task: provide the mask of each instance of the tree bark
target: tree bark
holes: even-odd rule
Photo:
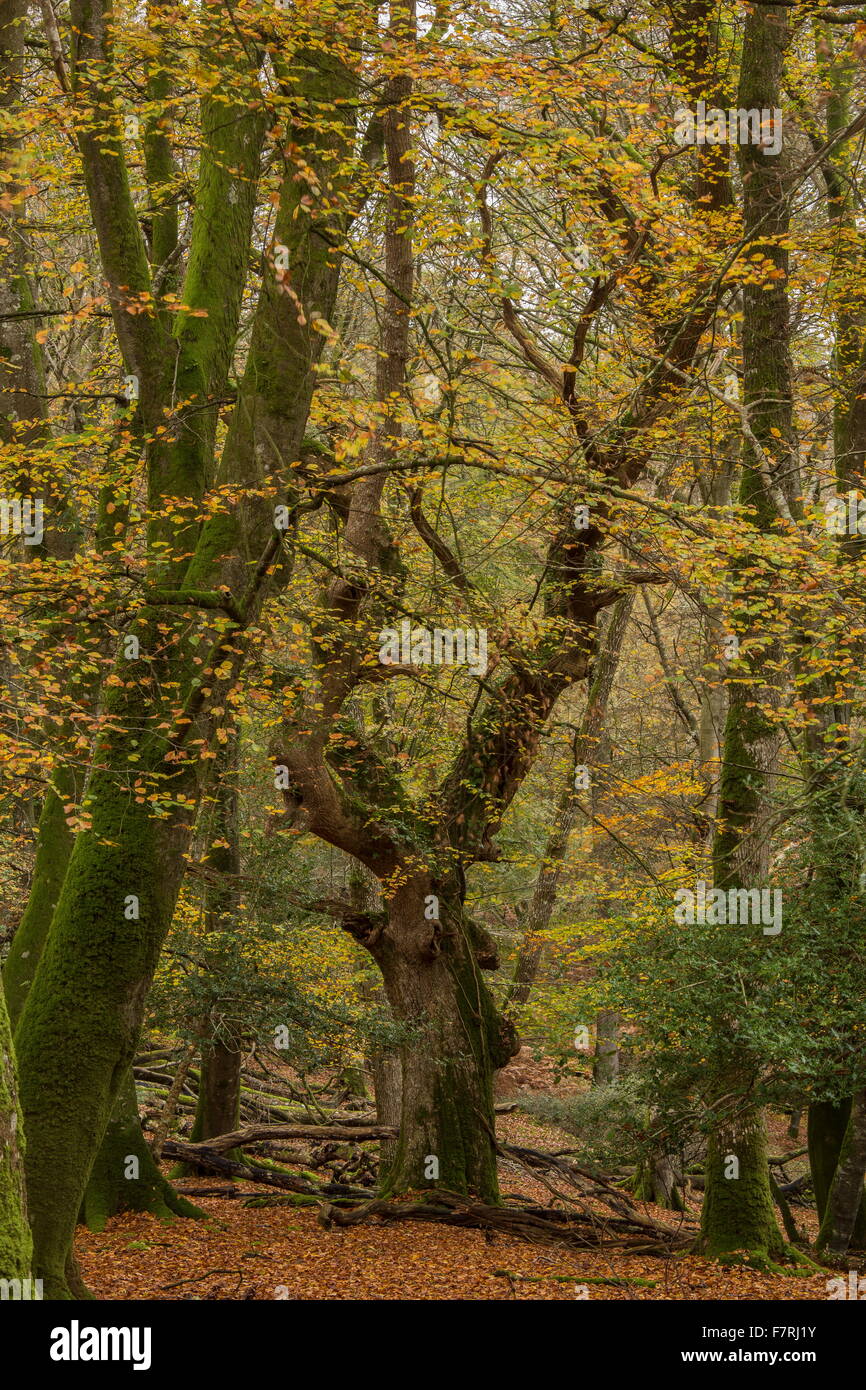
[[[718,1125],[711,1134],[707,1152],[705,1196],[701,1218],[704,1252],[711,1257],[741,1257],[750,1263],[761,1265],[783,1253],[784,1245],[776,1220],[769,1180],[767,1135],[763,1112],[758,1108],[749,1108]]]
[[[109,1218],[124,1211],[148,1212],[162,1220],[171,1220],[174,1216],[201,1217],[206,1214],[175,1191],[159,1171],[146,1142],[139,1118],[135,1084],[130,1067],[123,1082],[89,1178],[82,1206],[81,1218],[91,1231],[101,1231]]]
[[[402,1091],[400,1133],[381,1188],[385,1194],[440,1186],[456,1193],[475,1193],[491,1204],[498,1200],[492,1074],[515,1051],[514,1033],[497,1014],[476,957],[477,936],[463,909],[462,896],[451,887],[449,896],[428,879],[416,879],[394,894],[387,924],[372,928],[364,942],[377,959],[395,1018],[409,1025],[413,1035],[401,1050]],[[425,918],[425,904],[431,893],[439,898],[439,919]]]
[[[746,424],[739,500],[758,529],[769,534],[798,502],[798,458],[792,422],[792,381],[785,239],[788,231],[789,207],[780,158],[746,143],[738,151],[744,189],[744,228],[749,239],[746,261],[774,265],[775,278],[767,284],[760,275],[748,280],[743,289],[743,390]],[[778,726],[764,708],[779,699],[779,692],[746,672],[730,683],[713,854],[714,884],[720,888],[756,888],[765,881],[769,860],[768,795],[772,785],[779,746]],[[702,1227],[705,1250],[714,1256],[747,1248],[759,1260],[782,1247],[770,1190],[764,1121],[760,1111],[748,1106],[738,1120],[723,1115],[710,1139]],[[779,104],[783,56],[788,39],[788,20],[780,10],[758,4],[746,19],[737,105],[744,109],[775,109]],[[719,1078],[719,1098],[729,1095],[748,1096],[757,1064],[748,1058],[739,1077]],[[766,598],[764,578],[752,575],[744,588],[753,604]],[[724,1178],[726,1153],[737,1159],[739,1178]]]
[[[2,986],[0,984],[0,1278],[28,1278],[31,1272],[32,1240],[28,1223],[24,1174],[24,1131],[17,1089],[15,1058],[9,1021]]]
[[[832,1256],[841,1256],[847,1252],[863,1209],[864,1181],[866,1174],[866,1089],[861,1089],[852,1097],[849,1116],[823,1218],[817,1244],[819,1250],[826,1249]]]
[[[595,1086],[610,1085],[618,1080],[620,1068],[620,1056],[618,1040],[619,1026],[621,1021],[619,1012],[612,1010],[600,1010],[597,1016],[596,1039],[592,1079]]]

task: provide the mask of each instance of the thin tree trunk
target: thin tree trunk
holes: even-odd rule
[[[546,844],[540,869],[525,917],[526,925],[506,1003],[521,1006],[527,1002],[536,978],[543,951],[543,938],[552,914],[569,840],[579,813],[580,789],[576,780],[585,781],[582,770],[591,778],[591,770],[596,765],[599,741],[603,729],[609,697],[620,658],[622,645],[634,602],[634,591],[620,598],[614,607],[595,666],[593,679],[588,690],[586,707],[574,745],[573,766],[556,806],[553,825]]]
[[[203,953],[210,977],[218,981],[227,964],[227,949],[209,945],[209,938],[222,942],[235,939],[238,898],[238,877],[240,870],[238,778],[239,762],[239,735],[235,725],[225,730],[225,738],[215,763],[212,805],[207,812],[205,836],[208,843],[203,862],[208,871],[203,897],[204,932]],[[195,1142],[236,1130],[239,1123],[244,1034],[239,1021],[232,1017],[231,1005],[218,997],[211,998],[206,1016],[202,1020],[201,1068],[195,1117],[191,1138]],[[242,1161],[243,1155],[229,1155]]]
[[[620,1072],[619,1029],[621,1018],[619,1012],[614,1010],[600,1010],[597,1015],[595,1052],[593,1062],[593,1085],[597,1086],[610,1085],[617,1081]]]

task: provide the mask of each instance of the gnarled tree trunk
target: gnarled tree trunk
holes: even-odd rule
[[[494,962],[490,942],[465,914],[460,891],[452,884],[446,892],[428,879],[418,879],[401,888],[392,900],[387,917],[347,925],[377,959],[395,1018],[409,1026],[412,1036],[401,1049],[402,1095],[400,1132],[383,1185],[384,1192],[424,1189],[436,1184],[459,1193],[473,1193],[491,1203],[498,1201],[492,1075],[516,1050],[515,1032],[499,1015],[480,971]],[[431,896],[438,898],[438,919],[429,919]]]

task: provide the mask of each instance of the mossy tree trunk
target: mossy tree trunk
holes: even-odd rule
[[[16,1026],[38,966],[61,890],[74,838],[67,825],[60,794],[54,787],[49,787],[44,798],[38,826],[32,885],[23,917],[15,932],[3,970],[3,984],[13,1031]]]
[[[850,1103],[849,1114],[826,1202],[817,1243],[819,1250],[826,1249],[830,1255],[837,1257],[844,1255],[852,1245],[858,1249],[864,1249],[863,1222],[864,1177],[866,1173],[866,1088],[855,1093]]]
[[[31,1272],[32,1240],[27,1215],[24,1168],[24,1131],[17,1089],[15,1055],[2,986],[0,984],[0,1278],[13,1279],[29,1278]]]
[[[246,80],[258,94],[257,57],[219,7],[213,13],[223,43],[241,45],[229,97],[238,103],[234,121],[219,94],[220,118],[207,125],[183,300],[194,315],[130,314],[129,302],[154,287],[117,130],[119,117],[103,75],[110,60],[111,10],[99,0],[75,0],[73,85],[95,112],[79,135],[87,189],[125,369],[139,378],[141,418],[162,439],[148,453],[150,587],[135,629],[141,656],[118,663],[83,807],[92,820],[75,841],[47,941],[18,1026],[22,1106],[32,1139],[27,1158],[28,1205],[31,1211],[36,1268],[50,1297],[68,1297],[67,1259],[89,1175],[137,1046],[146,996],[176,902],[196,811],[208,774],[198,751],[216,741],[228,695],[245,657],[244,630],[255,620],[268,593],[288,578],[291,557],[283,532],[274,530],[274,498],[296,500],[285,472],[299,460],[323,337],[315,328],[333,312],[340,265],[332,244],[346,227],[339,191],[350,175],[357,102],[355,73],[323,44],[291,52],[281,77],[300,93],[292,130],[304,173],[284,178],[274,224],[274,240],[288,251],[289,296],[273,266],[266,263],[237,399],[217,469],[211,447],[217,427],[201,425],[233,360],[247,269],[264,119],[262,101],[247,101]],[[198,500],[215,473],[233,500],[201,525],[172,499]],[[191,414],[170,437],[162,427],[179,371]],[[320,111],[326,112],[324,132],[315,125]],[[230,158],[221,142],[237,141]]]
[[[140,739],[119,738],[110,751],[113,763],[91,780],[92,826],[77,837],[48,939],[18,1025],[16,1043],[20,1055],[22,1104],[32,1141],[26,1166],[37,1269],[49,1297],[64,1296],[66,1260],[90,1173],[120,1089],[134,1058],[146,995],[179,889],[190,825],[176,822],[169,832],[135,796],[126,773],[130,753],[141,751]],[[137,764],[141,772],[157,772],[169,747],[163,746],[161,758]],[[147,712],[143,704],[139,717],[143,723]]]
[[[165,1219],[173,1215],[202,1215],[197,1209],[172,1190],[150,1155],[139,1122],[134,1080],[130,1069],[121,1089],[85,1192],[80,1218],[92,1229],[102,1229],[107,1219],[127,1209],[146,1211]],[[3,974],[4,987],[9,982],[10,1022],[16,1028],[47,940],[74,841],[66,822],[61,800],[54,788],[47,789],[39,825],[33,885],[25,913],[16,932]],[[67,791],[74,796],[73,780],[70,773]],[[66,774],[61,767],[57,775],[62,783]]]
[[[744,193],[745,261],[765,269],[750,276],[743,288],[743,401],[746,425],[739,499],[758,529],[771,534],[782,516],[791,516],[799,492],[796,443],[792,423],[787,237],[789,213],[781,156],[745,143],[738,150]],[[752,675],[744,660],[734,659],[724,735],[717,819],[713,842],[714,883],[721,889],[758,888],[765,882],[769,859],[769,799],[780,739],[770,712],[779,692]],[[734,1250],[754,1251],[758,1259],[780,1248],[781,1236],[775,1219],[767,1161],[763,1115],[746,1101],[761,1066],[761,1059],[745,1054],[739,1076],[719,1078],[719,1099],[736,1095],[742,1108],[735,1117],[722,1113],[710,1138],[702,1222],[703,1246],[709,1254],[724,1255]],[[746,17],[738,99],[739,108],[772,110],[779,106],[783,57],[788,38],[788,22],[783,10],[759,5]],[[744,630],[735,634],[741,640],[748,635],[749,609],[769,600],[765,576],[743,564],[739,576]],[[754,951],[766,949],[762,936],[755,936]]]
[[[145,1139],[139,1118],[136,1090],[132,1070],[128,1069],[88,1180],[80,1218],[93,1231],[101,1231],[109,1218],[123,1211],[144,1211],[166,1221],[176,1216],[203,1217],[205,1213],[174,1191],[155,1163]]]
[[[758,1108],[748,1108],[716,1127],[710,1137],[707,1154],[705,1196],[701,1218],[701,1227],[705,1253],[713,1257],[726,1259],[739,1258],[758,1265],[783,1253],[784,1242],[777,1224],[769,1177],[767,1135],[763,1112]]]
[[[490,1203],[498,1201],[493,1090],[493,1073],[513,1054],[515,1033],[498,1014],[482,974],[486,948],[464,911],[459,892],[439,892],[429,879],[418,879],[396,893],[385,922],[356,920],[351,929],[376,957],[395,1018],[410,1029],[410,1037],[401,1050],[401,1130],[381,1185],[386,1193],[442,1187],[458,1193],[473,1193]],[[438,898],[438,920],[424,914],[431,894]]]

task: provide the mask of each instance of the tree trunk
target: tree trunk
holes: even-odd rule
[[[744,192],[743,215],[748,244],[746,264],[773,269],[772,280],[756,272],[743,286],[743,394],[746,422],[739,500],[755,528],[770,536],[800,506],[799,463],[793,421],[786,241],[790,217],[783,162],[766,150],[743,143],[738,150]],[[779,749],[779,728],[766,707],[779,704],[779,690],[736,656],[725,729],[717,818],[712,849],[715,887],[756,889],[767,880],[770,843],[769,802]],[[702,1228],[706,1251],[712,1255],[750,1249],[758,1261],[782,1247],[770,1189],[764,1120],[759,1110],[749,1109],[741,1118],[726,1116],[720,1106],[727,1094],[748,1095],[760,1066],[758,1059],[746,1057],[739,1076],[717,1078],[720,1113],[709,1147]],[[746,18],[738,98],[740,109],[775,109],[779,104],[784,49],[789,37],[787,17],[775,7],[757,5]],[[766,579],[752,572],[743,586],[743,600],[757,605],[767,600]],[[725,1178],[726,1153],[737,1160],[740,1178]],[[735,619],[747,631],[752,622],[747,608]],[[764,647],[761,654],[771,670],[774,648]]]
[[[11,1026],[15,1029],[42,953],[60,893],[74,838],[67,825],[60,793],[49,785],[43,802],[38,826],[36,851],[31,888],[24,914],[15,932],[3,970],[3,980]],[[70,800],[75,796],[74,777],[62,766],[55,775],[58,783]]]
[[[22,1106],[31,1143],[27,1154],[27,1181],[38,1276],[44,1279],[47,1298],[68,1297],[65,1265],[90,1173],[121,1086],[134,1058],[146,995],[172,915],[183,872],[189,828],[180,814],[174,832],[162,833],[148,806],[139,804],[125,771],[129,760],[118,747],[114,774],[109,769],[94,775],[89,792],[93,807],[92,827],[78,835],[48,938],[15,1035],[20,1060]],[[140,718],[144,724],[150,711],[142,710]]]
[[[402,1096],[402,1071],[400,1054],[392,1051],[375,1051],[370,1058],[374,1085],[377,1120],[384,1125],[391,1125],[399,1129],[401,1118]],[[394,1161],[396,1152],[396,1140],[382,1140],[379,1147],[380,1163],[379,1171],[380,1181],[384,1180]]]
[[[685,1207],[674,1163],[669,1154],[661,1153],[641,1166],[637,1176],[634,1189],[635,1196],[642,1200],[649,1201],[667,1210],[684,1211]]]
[[[243,1055],[240,1047],[233,1047],[217,1037],[202,1046],[199,1088],[194,1123],[190,1138],[193,1143],[222,1134],[232,1133],[239,1128],[241,1076]],[[229,1157],[239,1157],[233,1152]]]
[[[737,1254],[749,1263],[760,1265],[783,1253],[784,1243],[777,1225],[768,1174],[768,1151],[765,1121],[761,1109],[751,1108],[717,1126],[711,1134],[707,1152],[705,1197],[701,1219],[704,1253],[711,1257],[729,1258]]]
[[[592,1079],[594,1087],[612,1084],[618,1080],[620,1068],[620,1055],[618,1041],[620,1018],[619,1012],[612,1010],[600,1010],[597,1015],[596,1039]]]
[[[192,1137],[193,1142],[236,1131],[239,1125],[243,1031],[231,1005],[220,993],[219,982],[231,968],[238,906],[238,877],[241,868],[239,838],[238,772],[240,751],[237,726],[228,727],[214,766],[215,785],[206,822],[204,864],[209,871],[203,894],[204,941],[202,951],[215,992],[209,998],[207,1013],[200,1023],[204,1039],[201,1051],[201,1071]],[[244,1161],[242,1153],[236,1152],[228,1156]]]
[[[29,1278],[31,1273],[32,1242],[27,1216],[24,1174],[24,1132],[17,1091],[15,1059],[9,1022],[3,991],[0,985],[0,1276],[9,1279]]]
[[[850,1114],[851,1104],[850,1099],[837,1104],[830,1102],[813,1102],[808,1109],[807,1143],[811,1176],[819,1218],[823,1221],[834,1176],[839,1160]]]
[[[79,1218],[93,1230],[101,1230],[109,1218],[125,1210],[147,1211],[165,1220],[175,1215],[200,1216],[204,1213],[173,1191],[153,1160],[140,1127],[134,1081],[131,1070],[123,1083],[85,1191]],[[66,822],[60,797],[53,787],[47,790],[40,819],[32,889],[25,913],[15,934],[3,974],[4,986],[8,979],[11,1026],[16,1028],[44,950],[74,842]],[[73,775],[61,767],[55,776],[71,797],[76,795]],[[75,1268],[74,1276],[78,1293],[84,1292]]]
[[[851,1245],[859,1219],[862,1225],[864,1182],[866,1174],[866,1088],[855,1093],[850,1106],[850,1112],[817,1243],[819,1250],[825,1249],[833,1256],[843,1256]],[[862,1247],[862,1229],[859,1241]]]
[[[163,1220],[170,1220],[175,1216],[201,1217],[206,1214],[172,1189],[157,1167],[146,1142],[139,1119],[136,1090],[131,1067],[125,1077],[88,1182],[82,1206],[81,1218],[91,1231],[101,1231],[109,1218],[123,1211],[145,1211]]]
[[[426,918],[433,882],[415,879],[395,893],[387,925],[365,942],[377,958],[395,1017],[412,1027],[412,1039],[401,1048],[402,1088],[400,1131],[391,1163],[382,1181],[383,1193],[430,1189],[433,1184],[461,1194],[473,1193],[490,1204],[498,1201],[492,1073],[516,1051],[515,1031],[499,1017],[482,975],[478,956],[489,962],[490,943],[463,911],[462,893],[436,894],[438,919]]]

